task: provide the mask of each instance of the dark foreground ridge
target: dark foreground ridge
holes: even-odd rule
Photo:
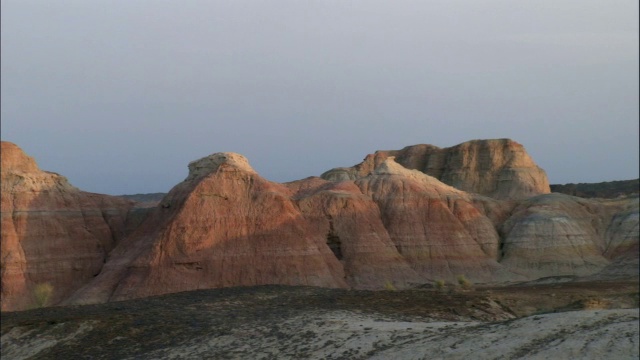
[[[344,359],[385,358],[397,351],[399,359],[418,350],[440,356],[465,355],[467,345],[476,348],[476,358],[491,358],[511,354],[508,359],[560,351],[586,336],[584,342],[595,343],[589,336],[605,331],[615,338],[615,348],[602,350],[614,356],[626,356],[626,351],[637,357],[638,278],[627,281],[558,283],[464,289],[458,286],[446,285],[439,289],[433,288],[396,291],[363,291],[306,287],[264,286],[191,291],[141,299],[96,305],[57,307],[2,313],[2,358],[74,359],[241,358],[340,358]],[[483,353],[479,341],[487,348],[493,341],[501,341],[500,351]],[[539,326],[540,321],[550,324],[558,321],[559,327]],[[509,333],[523,331],[527,336],[514,336]],[[538,326],[535,330],[527,330],[529,326]],[[506,338],[493,339],[503,333]],[[573,317],[564,321],[563,316]]]

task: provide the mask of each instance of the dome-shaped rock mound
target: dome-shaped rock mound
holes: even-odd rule
[[[222,166],[231,167],[244,172],[251,173],[255,173],[255,170],[250,166],[247,158],[240,154],[229,152],[223,152],[210,155],[189,163],[188,167],[189,169],[189,174],[186,180],[188,181],[199,178],[207,175],[218,170]]]
[[[284,185],[268,181],[258,175],[242,155],[230,153],[217,153],[189,163],[190,172],[186,180],[174,187],[155,210],[128,239],[128,243],[114,250],[100,275],[71,298],[70,303],[96,303],[114,300],[121,300],[195,289],[261,285],[266,284],[305,285],[328,287],[348,287],[342,266],[326,244],[325,237],[313,230],[292,199],[293,192]]]
[[[1,159],[0,169],[4,172],[20,172],[31,173],[39,171],[38,167],[34,159],[26,154],[15,144],[10,142],[2,141],[0,149]]]
[[[1,142],[1,154],[2,213],[1,222],[1,299],[3,311],[23,310],[35,306],[53,305],[66,298],[100,271],[108,253],[123,236],[126,216],[131,203],[120,198],[83,192],[70,185],[66,178],[57,174],[40,170],[33,158],[27,155],[16,145],[8,142]],[[49,286],[51,290],[47,299],[38,298],[37,292]]]
[[[3,144],[2,165],[2,310],[15,310],[33,306],[36,286],[49,283],[55,288],[51,303],[74,304],[99,303],[189,290],[269,284],[296,285],[363,289],[406,288],[442,280],[454,283],[461,275],[474,283],[496,283],[531,280],[549,276],[604,276],[612,278],[637,274],[638,252],[638,197],[619,199],[582,199],[566,195],[549,194],[546,177],[520,145],[510,140],[481,140],[443,149],[428,145],[418,145],[395,151],[378,151],[356,166],[329,171],[323,175],[281,184],[263,179],[240,153],[216,153],[189,163],[189,175],[131,228],[130,203],[115,197],[81,192],[60,175],[39,170],[34,161],[13,144]]]
[[[460,190],[476,193],[499,199],[521,199],[550,192],[549,183],[545,172],[535,164],[522,145],[510,139],[494,139],[490,140],[473,140],[452,147],[444,148],[424,144],[409,146],[399,150],[378,151],[365,157],[363,162],[350,168],[336,168],[323,173],[320,177],[331,181],[354,180],[368,175],[388,157],[394,156],[396,162],[406,168],[418,170]]]
[[[355,181],[362,193],[370,196],[380,210],[382,221],[387,232],[398,251],[417,273],[427,279],[454,281],[458,276],[462,275],[475,282],[491,282],[522,279],[523,277],[506,269],[498,263],[499,236],[490,219],[474,205],[474,199],[477,195],[467,193],[445,184],[433,177],[416,170],[410,170],[396,163],[393,157],[387,157],[370,174]]]

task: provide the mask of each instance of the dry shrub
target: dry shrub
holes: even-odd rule
[[[394,291],[398,290],[396,288],[391,281],[386,281],[384,286],[386,291]]]
[[[53,286],[49,283],[40,283],[35,286],[33,291],[35,303],[35,306],[39,308],[47,306],[53,293]]]
[[[458,283],[461,287],[465,289],[469,289],[472,287],[472,283],[463,275],[458,275],[457,278]]]

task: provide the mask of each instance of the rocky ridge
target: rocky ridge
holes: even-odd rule
[[[397,162],[405,168],[418,170],[460,190],[484,195],[499,199],[519,199],[550,192],[549,183],[545,172],[535,164],[522,145],[510,139],[495,139],[493,140],[473,140],[452,147],[442,148],[425,144],[408,146],[400,150],[377,151],[373,154],[368,154],[361,163],[349,168],[336,168],[323,173],[321,177],[331,181],[354,180],[368,175],[388,157],[393,156]]]
[[[92,269],[92,277],[78,277],[73,294],[66,292],[51,303],[76,304],[97,303],[199,289],[270,284],[305,285],[335,288],[380,289],[412,288],[440,280],[454,283],[462,278],[475,283],[499,283],[525,281],[550,276],[597,276],[601,273],[613,278],[637,274],[638,222],[638,197],[612,200],[588,200],[549,192],[546,176],[525,153],[521,145],[509,140],[471,141],[445,150],[424,144],[394,152],[378,152],[356,167],[328,171],[322,178],[312,177],[284,184],[271,182],[258,175],[241,154],[217,153],[189,163],[189,176],[171,190],[158,205],[139,214],[131,210],[130,202],[120,202],[118,235],[99,259],[106,262]],[[18,231],[12,238],[3,231],[3,247],[29,237]],[[70,188],[47,200],[52,203],[64,193],[86,194]],[[14,295],[3,293],[3,309]],[[24,256],[23,263],[37,262],[37,256]],[[3,226],[5,219],[5,190],[3,181]],[[3,292],[5,279],[5,262],[3,258]],[[128,234],[125,241],[118,241],[124,233]],[[70,257],[74,254],[61,247]],[[28,162],[23,167],[33,170]],[[3,180],[5,175],[3,150]]]
[[[554,184],[550,185],[552,192],[562,193],[574,196],[590,198],[614,198],[637,195],[640,193],[640,179],[633,179],[631,180],[625,180],[594,183],[580,183],[576,184],[572,183],[564,184]]]
[[[1,288],[2,310],[20,310],[35,306],[38,285],[47,284],[52,286],[50,303],[56,303],[66,298],[99,273],[110,252],[125,235],[127,213],[131,206],[131,202],[115,197],[83,192],[72,186],[66,178],[55,173],[40,170],[34,159],[28,156],[14,143],[1,142],[1,184],[2,188],[1,229],[2,260],[1,267]]]
[[[292,192],[283,185],[269,182],[259,176],[242,155],[230,153],[216,153],[189,164],[190,171],[187,178],[171,190],[161,203],[129,237],[127,243],[115,249],[99,275],[71,298],[70,303],[92,303],[127,299],[196,289],[255,285],[273,283],[292,285],[308,285],[328,287],[347,287],[341,266],[321,237],[315,236],[290,198]]]

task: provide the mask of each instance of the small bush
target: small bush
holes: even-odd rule
[[[436,280],[435,283],[435,288],[439,290],[440,290],[444,289],[445,285],[445,281],[443,280]]]
[[[458,275],[457,278],[458,283],[462,288],[467,289],[471,288],[472,284],[464,275]]]
[[[386,281],[385,285],[384,286],[385,290],[390,291],[394,291],[398,290],[396,288],[391,281]]]
[[[53,293],[53,286],[48,283],[40,283],[35,286],[33,294],[34,294],[35,306],[39,308],[47,306]]]

